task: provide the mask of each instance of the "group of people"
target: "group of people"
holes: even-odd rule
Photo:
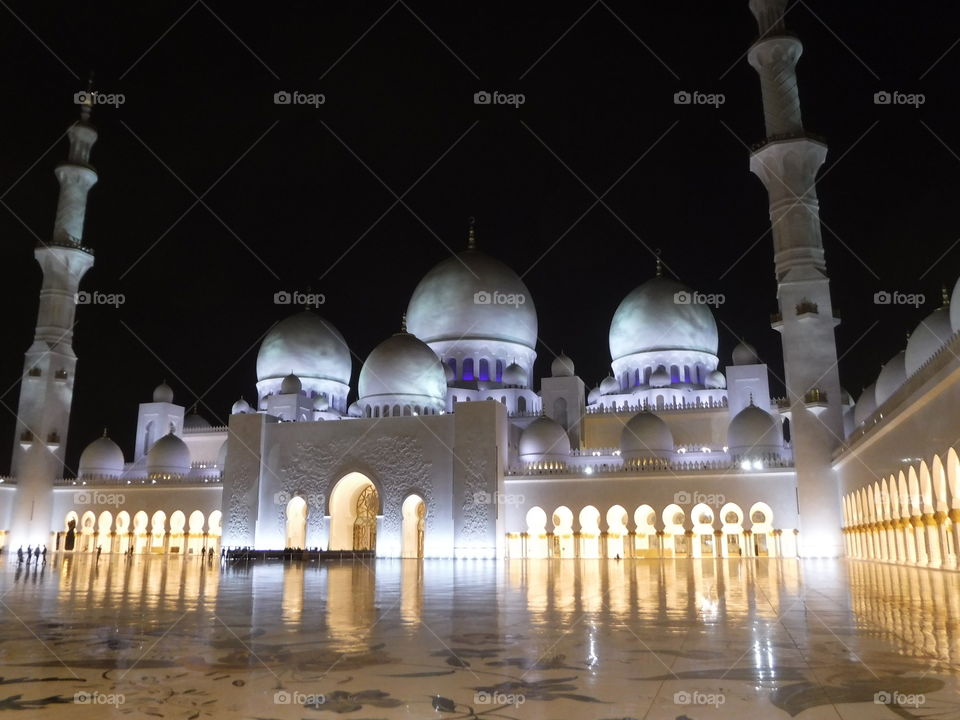
[[[32,545],[28,545],[26,552],[21,545],[17,550],[18,565],[23,563],[25,558],[28,565],[32,563],[40,564],[41,560],[45,564],[46,561],[47,549],[45,544],[42,548],[38,545],[35,549]]]

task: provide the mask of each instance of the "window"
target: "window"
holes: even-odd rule
[[[489,362],[486,358],[479,360],[479,375],[478,379],[482,381],[490,381],[489,372]]]
[[[449,358],[447,361],[448,366],[450,367],[453,372],[454,379],[458,378],[457,377],[457,362],[455,358]]]
[[[502,376],[504,367],[502,360],[497,360],[495,368],[496,374],[496,379],[495,377],[496,382],[502,382]]]
[[[472,358],[466,358],[463,362],[463,370],[462,379],[464,380],[471,381],[475,379],[474,374],[474,363]]]
[[[527,406],[526,401],[526,397],[520,396],[517,400],[517,412],[522,413],[526,412]]]

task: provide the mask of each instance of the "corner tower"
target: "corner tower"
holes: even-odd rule
[[[99,136],[89,121],[91,104],[81,105],[80,119],[68,129],[69,147],[68,158],[54,169],[60,188],[52,239],[35,247],[34,254],[43,272],[34,340],[25,355],[13,449],[11,473],[17,482],[8,543],[12,546],[50,542],[53,485],[55,478],[63,476],[67,435],[74,388],[74,378],[77,359],[72,346],[74,321],[80,280],[94,263],[92,251],[81,244],[88,192],[99,178],[89,163],[90,150]]]
[[[767,138],[751,153],[750,168],[763,182],[768,192],[780,313],[774,317],[773,327],[781,333],[786,387],[791,407],[791,437],[795,460],[800,521],[800,549],[803,556],[838,556],[842,554],[840,495],[830,458],[843,436],[835,328],[839,323],[833,311],[822,239],[815,177],[828,152],[824,143],[806,133],[802,121],[795,66],[804,48],[799,40],[786,32],[783,17],[787,0],[750,0],[750,9],[759,24],[759,38],[749,51],[748,60],[760,75]]]

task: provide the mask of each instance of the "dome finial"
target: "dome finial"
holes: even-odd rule
[[[749,404],[750,406],[754,406],[754,397],[752,391],[749,395]]]
[[[662,252],[660,248],[655,249],[656,261],[656,277],[663,277],[663,268],[661,256]]]
[[[475,224],[476,220],[474,216],[470,216],[468,219],[469,224],[468,235],[468,250],[476,250]]]
[[[950,303],[950,297],[946,286],[942,284],[941,291],[942,307],[949,307]]]
[[[88,123],[93,104],[93,93],[94,73],[92,69],[88,76],[87,86],[83,101],[80,108],[80,122],[84,124]]]
[[[406,313],[402,313],[401,326],[401,333],[407,334],[405,333],[409,332],[407,330],[407,326]]]

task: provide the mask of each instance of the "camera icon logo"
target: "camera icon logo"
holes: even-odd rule
[[[892,103],[892,94],[887,91],[879,91],[874,94],[874,103],[877,105],[888,105]]]
[[[288,305],[292,303],[292,294],[287,291],[279,291],[274,294],[274,303],[278,305]]]
[[[674,494],[674,502],[679,505],[683,505],[690,504],[692,498],[690,493],[686,491],[680,491]]]
[[[88,505],[92,503],[92,497],[90,491],[79,491],[74,493],[74,504],[79,505]]]
[[[291,693],[285,690],[278,690],[274,695],[274,703],[279,704],[288,705],[292,703],[292,699],[293,697]]]
[[[280,505],[284,506],[288,504],[292,496],[288,492],[284,491],[279,491],[274,494],[273,498],[276,505]]]
[[[679,691],[674,694],[673,698],[675,704],[682,705],[688,705],[692,703],[692,698],[691,694],[687,691]]]
[[[492,303],[492,294],[488,291],[482,290],[474,293],[474,303],[478,305],[488,305]]]
[[[692,297],[690,292],[683,290],[685,291],[679,291],[674,294],[674,303],[681,305],[689,305],[692,301]]]
[[[488,492],[484,491],[480,491],[473,494],[473,500],[474,504],[479,505],[483,505],[490,504],[492,500],[492,496]]]
[[[874,700],[875,704],[890,705],[893,701],[893,697],[891,693],[887,691],[880,691],[874,694]]]
[[[290,92],[286,91],[278,91],[273,95],[274,104],[281,105],[286,105],[291,104],[292,100],[292,96]]]
[[[485,91],[478,91],[473,95],[474,104],[479,105],[487,105],[491,104],[492,100],[492,96],[489,92]]]
[[[874,294],[874,303],[878,305],[888,305],[892,303],[892,295],[890,292],[883,290],[885,291],[879,291]]]
[[[679,91],[674,94],[673,99],[674,103],[678,105],[688,105],[692,103],[692,94],[687,91]]]

